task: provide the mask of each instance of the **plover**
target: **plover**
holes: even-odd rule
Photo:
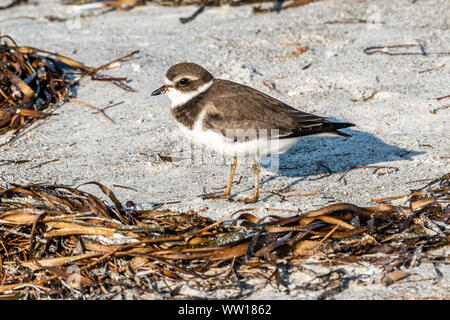
[[[212,195],[207,198],[230,200],[232,183],[237,164],[237,156],[249,156],[254,158],[254,192],[252,197],[236,201],[255,202],[259,199],[259,158],[271,154],[283,153],[303,137],[317,135],[327,135],[348,137],[352,136],[337,130],[353,126],[354,124],[345,122],[339,123],[329,121],[322,117],[307,113],[294,108],[251,87],[226,80],[215,79],[211,73],[195,63],[184,62],[171,66],[166,73],[164,85],[152,92],[152,97],[165,93],[171,101],[171,113],[183,131],[195,141],[223,154],[233,157],[227,186],[224,193],[220,195]]]

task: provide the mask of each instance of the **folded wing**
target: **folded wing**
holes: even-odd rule
[[[322,117],[300,111],[284,103],[250,87],[224,80],[215,80],[214,84],[209,91],[205,93],[209,102],[206,109],[207,113],[203,123],[204,128],[220,130],[225,135],[227,130],[245,130],[252,129],[258,132],[263,129],[270,133],[273,129],[279,130],[277,135],[270,138],[290,138],[321,134],[331,134],[349,137],[351,136],[337,130],[355,125],[348,123],[338,123],[329,121]]]

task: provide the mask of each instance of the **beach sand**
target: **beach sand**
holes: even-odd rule
[[[364,206],[373,205],[372,199],[408,194],[428,182],[417,180],[437,178],[450,171],[450,109],[432,110],[450,103],[450,99],[435,100],[450,93],[450,55],[430,54],[450,51],[450,4],[445,0],[354,1],[319,1],[277,13],[254,15],[251,6],[208,8],[192,22],[182,25],[178,19],[190,15],[197,8],[193,6],[176,7],[142,6],[129,11],[116,11],[94,17],[79,18],[69,8],[56,1],[43,0],[0,11],[0,20],[16,16],[31,16],[36,19],[18,19],[0,23],[0,34],[12,36],[18,43],[58,53],[95,67],[135,50],[140,50],[140,54],[120,63],[120,67],[103,72],[109,76],[127,76],[136,93],[127,92],[109,83],[85,79],[74,89],[78,100],[100,108],[112,103],[125,102],[105,111],[115,124],[77,104],[65,103],[54,111],[57,115],[33,125],[34,129],[16,142],[0,147],[0,159],[31,159],[27,164],[0,164],[0,184],[46,182],[75,185],[90,181],[97,181],[111,188],[122,203],[131,200],[141,209],[163,202],[177,202],[163,207],[178,211],[207,209],[201,214],[218,220],[244,207],[259,207],[258,217],[274,213],[266,208],[300,210],[304,212],[330,204],[344,202]],[[151,92],[163,84],[165,72],[171,65],[183,61],[194,61],[206,68],[217,78],[230,79],[253,87],[302,110],[338,121],[352,122],[357,126],[343,130],[353,138],[306,138],[269,164],[264,160],[261,177],[261,200],[255,205],[202,199],[199,195],[226,184],[230,160],[193,145],[180,132],[171,115],[169,100],[164,96],[152,97]],[[407,269],[411,276],[387,287],[381,282],[383,269],[377,267],[352,265],[323,267],[308,265],[289,275],[287,281],[292,288],[318,274],[343,267],[355,279],[333,299],[399,299],[429,296],[449,296],[449,267],[447,263],[424,264]],[[267,287],[249,296],[255,299],[314,299],[318,293]],[[236,178],[242,176],[241,182],[233,187],[233,197],[244,197],[252,193],[253,179],[250,160],[238,163]],[[407,55],[365,54],[366,47],[413,44],[417,47],[391,48],[391,52],[420,52],[424,49],[427,55]],[[308,51],[295,57],[281,58],[300,46],[308,46]],[[73,18],[66,22],[49,22],[47,15]],[[275,194],[281,190],[289,194],[315,194],[306,196],[284,198]],[[82,186],[83,190],[101,195],[96,186]],[[158,155],[183,158],[174,162],[163,161]],[[185,285],[180,292],[203,295]],[[349,23],[348,19],[366,20],[370,23]],[[55,159],[60,160],[35,168],[38,164]],[[276,212],[287,217],[293,212]],[[219,293],[212,297],[225,297],[226,293]],[[404,198],[391,203],[403,203]],[[436,268],[444,275],[439,278]],[[156,298],[152,294],[142,298]]]

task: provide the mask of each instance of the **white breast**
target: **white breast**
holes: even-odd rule
[[[259,158],[271,154],[278,154],[284,152],[297,142],[301,138],[277,139],[264,139],[265,134],[260,132],[260,138],[247,141],[245,141],[245,137],[254,137],[257,133],[250,130],[237,130],[234,132],[228,129],[226,136],[225,136],[219,131],[209,129],[207,130],[203,130],[203,121],[206,115],[206,110],[203,110],[194,124],[192,130],[180,124],[181,130],[195,142],[203,145],[219,153],[230,156]],[[237,142],[235,142],[235,137],[237,138]]]

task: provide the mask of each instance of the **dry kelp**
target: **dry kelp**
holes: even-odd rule
[[[60,0],[64,5],[76,5],[81,17],[95,16],[118,10],[130,10],[138,6],[142,6],[151,3],[152,5],[165,6],[175,6],[198,5],[199,7],[193,14],[188,17],[183,17],[179,18],[181,23],[186,23],[195,19],[199,14],[203,12],[206,7],[227,5],[232,6],[238,6],[270,2],[274,4],[271,7],[265,8],[258,6],[253,7],[253,13],[257,14],[275,12],[301,6],[318,0],[300,0],[288,1],[286,5],[284,0],[279,1],[269,0],[109,0]],[[9,5],[4,7],[0,7],[0,10],[9,8],[25,2],[28,0],[16,0]],[[67,18],[61,18],[50,16],[45,16],[48,20],[62,22],[67,21]]]
[[[132,53],[96,68],[88,67],[70,58],[58,54],[27,46],[18,46],[10,36],[0,36],[0,40],[8,41],[10,43],[0,43],[0,135],[11,130],[18,130],[29,125],[38,119],[49,117],[51,113],[44,112],[49,106],[66,100],[73,94],[71,89],[83,76],[90,76],[92,80],[109,81],[126,90],[133,91],[122,82],[128,82],[128,78],[109,78],[99,75],[98,72],[106,68],[112,63],[126,58],[136,53]]]
[[[204,10],[207,6],[220,6],[224,5],[237,6],[269,2],[275,3],[271,8],[262,8],[259,6],[253,7],[253,12],[258,14],[262,13],[277,12],[288,9],[293,8],[307,4],[317,0],[295,0],[283,6],[284,1],[263,0],[113,0],[109,1],[93,0],[63,0],[63,3],[70,5],[78,5],[79,10],[104,10],[103,13],[109,12],[115,10],[129,10],[135,7],[150,3],[154,5],[168,6],[199,5],[199,7],[193,14],[188,17],[183,17],[179,19],[181,23],[186,23],[191,21]]]
[[[6,9],[11,8],[20,4],[23,3],[27,2],[29,0],[12,0],[11,2],[6,5],[4,5],[0,6],[0,10],[2,10]]]
[[[167,284],[188,282],[195,286],[212,291],[225,288],[241,288],[245,280],[262,278],[265,284],[275,281],[277,285],[283,285],[282,273],[310,262],[332,264],[348,263],[386,265],[412,265],[425,258],[426,252],[449,244],[450,231],[450,173],[414,192],[405,205],[378,204],[371,207],[361,207],[350,204],[335,204],[316,210],[287,217],[271,215],[261,219],[250,213],[254,208],[244,208],[219,221],[214,221],[193,211],[175,212],[159,208],[154,210],[136,210],[134,203],[129,200],[124,207],[111,190],[96,182],[86,183],[97,185],[113,205],[108,205],[94,195],[69,186],[37,184],[25,186],[0,187],[0,298],[108,298],[128,288],[134,288],[141,292],[161,292],[161,282],[171,296],[180,296],[180,286],[172,288]],[[304,290],[322,290],[318,298],[330,297],[343,288],[351,279],[342,268],[317,277],[298,288]],[[405,278],[405,274],[388,274],[386,282]]]
[[[273,2],[273,0],[112,0],[108,1],[102,0],[62,0],[62,3],[69,5],[80,5],[97,2],[101,4],[101,6],[108,7],[119,7],[130,6],[143,5],[149,3],[166,6],[175,6],[192,5],[194,4],[201,5],[205,4],[213,6],[227,5],[236,6],[247,4],[252,4],[264,2]],[[302,1],[307,1],[312,2],[312,0],[299,0]]]

